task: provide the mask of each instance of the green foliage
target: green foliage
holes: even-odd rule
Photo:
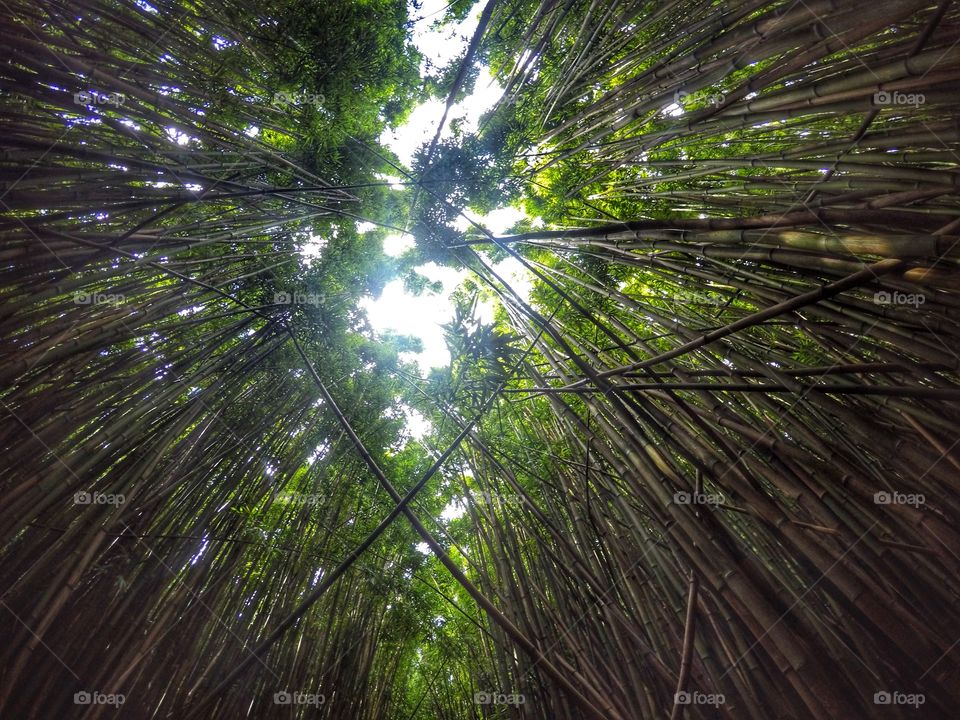
[[[404,494],[473,419],[473,431],[410,504],[455,565],[536,641],[571,638],[547,654],[611,676],[610,688],[637,688],[651,707],[674,690],[673,678],[648,677],[644,662],[611,663],[611,633],[642,632],[653,657],[674,658],[683,642],[684,577],[696,566],[704,577],[703,608],[739,629],[760,627],[733,592],[793,609],[804,574],[815,570],[816,602],[836,628],[860,611],[819,578],[849,557],[879,578],[904,548],[930,560],[915,566],[931,607],[948,607],[949,594],[914,516],[880,516],[849,501],[879,479],[920,484],[913,459],[929,459],[930,482],[946,487],[937,438],[956,426],[939,397],[922,403],[901,392],[876,403],[869,394],[886,384],[931,396],[954,388],[939,367],[954,336],[952,284],[932,289],[926,309],[878,308],[866,287],[714,337],[708,334],[848,274],[863,255],[843,245],[939,235],[957,213],[950,192],[900,200],[901,188],[940,187],[953,164],[928,146],[951,143],[949,107],[933,102],[914,123],[900,110],[880,115],[861,139],[860,85],[791,100],[790,93],[861,72],[848,47],[784,72],[809,28],[779,20],[777,2],[740,18],[738,5],[715,17],[686,5],[499,3],[479,54],[511,87],[474,135],[452,121],[452,137],[418,150],[404,190],[381,181],[406,172],[378,138],[426,97],[447,97],[461,62],[421,75],[403,0],[284,0],[261,7],[224,3],[115,4],[83,1],[65,14],[54,4],[15,3],[0,107],[12,120],[3,155],[5,220],[3,406],[18,421],[4,431],[3,538],[10,609],[75,665],[130,679],[154,715],[178,716],[197,691],[227,672],[374,530],[393,508],[368,459]],[[400,517],[263,658],[287,681],[337,690],[328,717],[419,720],[496,716],[471,701],[476,689],[541,687],[543,676]],[[416,296],[444,289],[415,269],[427,261],[474,271],[452,296],[453,319],[443,327],[453,361],[422,379],[408,357],[424,348],[419,338],[372,331],[360,304],[398,278]],[[864,393],[853,400],[777,386],[730,390],[730,382],[812,381],[804,369],[890,361],[896,374],[848,374]],[[798,632],[796,671],[780,689],[810,699],[806,670],[837,650],[800,609],[777,632]],[[73,683],[21,629],[11,656],[30,690]],[[462,220],[513,204],[561,234],[522,219],[508,252]],[[693,477],[732,495],[723,512],[692,515],[663,500]],[[492,278],[491,268],[520,255],[538,274],[525,305]],[[725,666],[767,636],[731,633],[721,622],[700,638]],[[132,96],[122,108],[77,106],[66,83],[114,83]],[[907,23],[857,44],[872,63],[896,54],[917,29]],[[233,687],[215,713],[272,717],[261,673],[256,706]],[[130,495],[123,508],[77,507],[67,496],[80,486]],[[381,242],[395,227],[410,227],[417,247],[398,259],[384,255]],[[929,424],[888,453],[868,440],[905,423]],[[361,455],[316,385],[330,392],[370,456]],[[744,678],[695,662],[696,671],[739,693]],[[455,0],[437,22],[462,21],[476,5]],[[799,206],[829,211],[801,224],[782,220]],[[617,220],[657,220],[641,229],[589,228]],[[888,535],[840,547],[836,536],[864,538],[863,527]],[[948,274],[953,255],[913,267]],[[584,368],[642,387],[609,388]],[[120,296],[105,303],[77,302],[77,291]],[[482,70],[477,62],[454,100],[469,94]],[[828,186],[828,168],[842,155],[852,158]],[[730,28],[749,32],[750,43],[725,42]],[[412,437],[414,412],[428,423],[422,440]],[[640,362],[682,348],[678,358]]]

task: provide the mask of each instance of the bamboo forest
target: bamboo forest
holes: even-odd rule
[[[173,720],[956,720],[960,704],[960,3],[935,0],[0,0],[0,719]]]

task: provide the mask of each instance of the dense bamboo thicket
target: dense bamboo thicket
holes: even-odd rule
[[[477,63],[487,63],[507,88],[476,134],[431,143],[408,169],[377,139],[423,96],[416,52],[408,44],[404,3],[284,0],[267,8],[235,0],[148,2],[46,0],[3,4],[0,76],[0,299],[0,549],[3,717],[468,719],[472,718],[645,719],[953,718],[960,700],[960,355],[959,8],[938,2],[621,2],[490,0],[465,58],[437,82],[450,107]],[[470,270],[448,332],[452,365],[423,377],[404,354],[416,341],[371,333],[358,301],[427,259]],[[509,200],[542,220],[502,237],[454,221]],[[411,228],[419,246],[398,261],[380,250],[384,233]],[[535,278],[528,297],[496,268],[509,257]],[[433,429],[419,442],[403,426],[410,407],[428,417]],[[479,300],[496,304],[492,325],[477,318]]]

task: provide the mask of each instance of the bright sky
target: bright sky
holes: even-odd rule
[[[423,353],[411,354],[423,371],[448,365],[450,358],[440,326],[453,318],[453,307],[449,300],[450,294],[469,274],[465,271],[457,271],[430,263],[417,268],[418,272],[443,285],[442,293],[413,296],[405,292],[402,279],[389,282],[378,300],[367,299],[362,302],[372,326],[376,332],[392,331],[421,338],[424,348]],[[430,25],[440,17],[448,4],[445,0],[426,0],[416,16],[422,18],[414,25],[413,40],[417,47],[434,66],[441,67],[456,59],[464,52],[476,27],[483,3],[478,3],[463,22],[439,32],[430,29]],[[432,140],[444,109],[444,101],[434,99],[422,104],[412,112],[407,122],[395,131],[386,130],[380,138],[382,143],[390,147],[407,166],[411,164],[414,150]],[[496,83],[484,66],[476,83],[474,92],[451,109],[441,137],[449,137],[451,120],[463,118],[462,127],[468,132],[476,130],[479,117],[493,106],[503,94],[503,88]],[[495,234],[502,234],[524,215],[515,208],[501,208],[482,218],[472,218]],[[495,266],[498,272],[512,283],[525,298],[529,293],[530,283],[528,275],[516,260],[508,259]],[[413,237],[396,234],[384,239],[384,253],[396,257],[414,245]],[[493,319],[493,308],[487,304],[478,310],[478,315],[488,323]],[[461,218],[458,226],[464,230],[469,224]]]
[[[453,306],[449,299],[450,294],[469,275],[468,271],[458,271],[432,263],[416,267],[417,271],[431,280],[442,282],[443,290],[440,294],[426,293],[420,296],[413,296],[406,292],[401,279],[394,280],[387,284],[381,296],[376,300],[368,298],[361,302],[375,331],[382,332],[389,330],[403,334],[419,337],[423,344],[423,352],[411,355],[408,359],[415,359],[426,373],[431,367],[441,367],[449,364],[450,358],[441,326],[453,319]],[[509,258],[494,265],[495,270],[510,282],[522,297],[528,297],[531,286],[529,274],[516,259]],[[501,234],[523,216],[519,210],[508,208],[494,211],[485,218],[479,218],[479,222],[495,234]],[[390,235],[383,242],[385,254],[396,256],[413,245],[411,236]],[[478,308],[478,316],[486,322],[493,321],[493,308],[485,303]]]
[[[408,166],[412,163],[414,151],[423,144],[432,141],[445,107],[444,100],[432,99],[417,107],[410,115],[406,123],[395,131],[388,128],[381,134],[380,141],[393,149],[401,161]],[[472,94],[453,106],[441,134],[441,140],[451,137],[451,121],[461,118],[464,131],[471,132],[477,130],[477,122],[482,114],[487,111],[502,97],[504,90],[492,77],[487,67],[483,65]]]
[[[445,0],[423,0],[422,8],[417,12],[410,8],[411,16],[419,19],[415,22],[412,37],[414,44],[425,58],[421,71],[423,73],[443,67],[460,57],[467,47],[477,26],[484,3],[478,1],[465,20],[437,31],[430,28],[433,23],[442,17],[449,3]],[[388,129],[381,135],[380,141],[392,148],[406,165],[410,165],[413,153],[421,144],[432,140],[445,106],[444,100],[434,99],[421,105],[413,111],[407,123],[395,132]],[[452,108],[441,137],[450,137],[450,123],[457,118],[464,119],[463,127],[468,131],[475,131],[480,115],[490,109],[503,94],[503,89],[491,76],[487,67],[483,66],[472,94]]]

